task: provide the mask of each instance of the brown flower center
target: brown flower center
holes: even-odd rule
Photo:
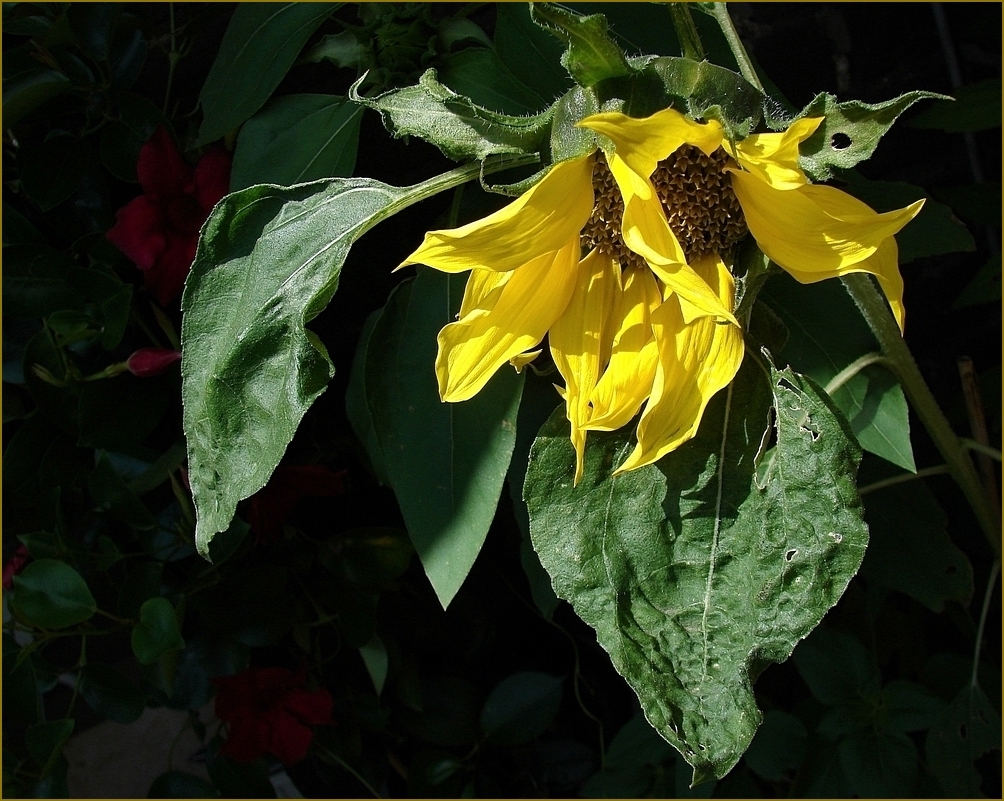
[[[742,209],[731,186],[730,174],[724,171],[730,157],[721,148],[709,156],[696,147],[684,145],[656,166],[652,181],[665,212],[670,228],[680,243],[689,263],[708,253],[726,254],[748,231]],[[644,260],[627,247],[622,237],[623,199],[602,152],[597,152],[593,167],[594,209],[581,234],[581,244],[586,251],[597,248],[617,259],[624,268],[630,265],[644,266]]]

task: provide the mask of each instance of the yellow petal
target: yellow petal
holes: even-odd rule
[[[512,272],[498,293],[492,293],[492,306],[469,304],[473,309],[457,322],[448,324],[439,332],[436,366],[441,400],[454,402],[467,400],[482,388],[501,365],[537,345],[566,306],[574,288],[579,251],[578,236],[559,250],[534,259]]]
[[[651,397],[640,419],[637,432],[638,444],[630,456],[615,472],[620,473],[653,463],[696,435],[706,405],[716,393],[731,382],[742,361],[744,349],[742,332],[737,325],[705,317],[686,324],[678,304],[671,298],[652,313],[652,323],[659,352],[659,360]],[[718,259],[703,259],[694,268],[715,286],[723,302],[731,308],[734,301],[734,283],[725,265]]]
[[[617,155],[628,163],[633,170],[645,178],[650,178],[658,162],[664,159],[684,144],[696,146],[709,155],[721,145],[723,134],[720,124],[713,120],[706,123],[695,122],[673,109],[664,109],[647,118],[632,118],[617,112],[602,113],[588,117],[577,124],[605,136],[613,142]]]
[[[542,349],[537,349],[513,357],[509,360],[511,365],[514,367],[517,373],[521,373],[525,366],[533,361],[542,353]]]
[[[485,269],[476,269],[471,271],[466,285],[458,320],[466,317],[476,310],[490,310],[497,302],[498,296],[514,272],[497,272]]]
[[[422,245],[399,266],[420,263],[445,272],[460,272],[475,268],[482,268],[496,271],[511,271],[536,258],[557,251],[578,235],[593,209],[592,155],[558,164],[537,184],[513,202],[487,217],[455,229],[433,231],[426,234]]]
[[[687,263],[681,246],[669,227],[665,213],[649,179],[641,175],[615,153],[608,157],[608,164],[622,194],[624,202],[622,233],[625,244],[633,251],[644,258],[658,278],[671,290],[686,300],[689,305],[685,306],[688,321],[699,315],[718,316],[736,323],[730,311],[725,308],[718,297]]]
[[[810,136],[822,122],[824,118],[808,118],[795,121],[787,130],[781,133],[754,134],[739,142],[734,149],[726,141],[722,146],[730,152],[743,168],[755,174],[776,189],[787,189],[799,187],[809,183],[799,165],[799,144]]]
[[[599,378],[603,351],[610,347],[604,341],[611,339],[610,323],[616,298],[620,288],[620,266],[609,256],[595,249],[578,265],[578,277],[571,297],[564,311],[549,330],[549,345],[555,364],[565,381],[566,413],[571,425],[571,439],[576,451],[576,470],[574,483],[578,483],[582,475],[586,433],[584,427],[589,417],[589,398]]]
[[[841,275],[872,256],[883,241],[900,230],[919,212],[924,201],[919,201],[903,209],[879,214],[860,201],[833,187],[808,185],[793,190],[777,190],[753,174],[731,170],[732,184],[743,210],[748,227],[763,252],[773,261],[796,277],[812,274],[819,280]]]
[[[627,424],[635,415],[651,393],[658,359],[658,351],[651,326],[650,313],[662,303],[661,294],[654,277],[650,271],[632,267],[624,271],[623,278],[623,290],[620,294],[614,318],[617,324],[608,365],[590,396],[592,411],[586,428],[593,430],[615,430]]]

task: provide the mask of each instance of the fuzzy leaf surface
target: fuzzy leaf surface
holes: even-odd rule
[[[654,465],[614,477],[610,474],[634,446],[629,432],[589,435],[584,476],[577,489],[572,486],[575,460],[562,410],[555,413],[542,429],[533,449],[523,492],[528,504],[533,543],[559,597],[570,600],[579,616],[593,627],[616,668],[637,693],[648,721],[694,766],[694,784],[727,774],[748,746],[761,720],[750,682],[768,663],[784,661],[838,599],[861,563],[868,538],[854,481],[860,452],[844,422],[818,386],[789,370],[764,372],[749,357],[730,388],[718,394],[708,406],[697,437]],[[757,483],[755,462],[767,432],[770,406],[776,407],[777,452],[764,481]]]
[[[529,117],[509,116],[480,107],[468,98],[453,91],[438,81],[435,69],[429,69],[420,77],[418,85],[392,90],[371,99],[357,94],[358,82],[350,90],[350,99],[379,112],[386,127],[397,138],[414,135],[433,144],[451,159],[484,158],[491,154],[514,153],[529,153],[538,150],[550,124],[551,110]]]
[[[304,325],[324,308],[336,290],[340,271],[352,243],[373,226],[419,196],[419,189],[393,187],[367,179],[334,179],[289,188],[257,186],[226,196],[206,222],[183,299],[182,358],[184,417],[192,490],[197,513],[196,545],[205,556],[212,536],[228,528],[238,502],[263,487],[279,462],[302,417],[335,372],[323,344]]]

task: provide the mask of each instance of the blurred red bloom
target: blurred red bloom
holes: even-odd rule
[[[164,348],[150,347],[137,350],[127,359],[126,366],[129,372],[138,377],[145,378],[158,375],[163,372],[172,364],[180,360],[182,355],[179,351]]]
[[[116,223],[106,236],[144,272],[145,282],[162,306],[166,305],[180,294],[193,261],[200,228],[214,206],[228,191],[231,157],[223,148],[214,148],[205,154],[194,169],[188,165],[166,130],[160,126],[140,152],[137,167],[139,181],[144,193],[118,211]]]
[[[232,676],[212,679],[217,688],[215,710],[219,719],[230,724],[228,738],[220,752],[237,762],[244,763],[253,761],[267,753],[274,754],[286,764],[294,763],[305,756],[313,736],[311,725],[334,724],[331,714],[334,700],[324,687],[313,691],[306,690],[306,670],[295,673],[285,668],[253,668]]]
[[[279,465],[266,486],[250,498],[247,520],[259,543],[277,540],[282,532],[282,526],[297,504],[303,497],[333,497],[343,494],[344,486],[342,481],[345,471],[334,472],[324,465]]]
[[[13,585],[13,578],[22,571],[30,559],[29,552],[24,544],[20,544],[11,557],[3,566],[2,581],[2,585],[4,589],[11,589]]]

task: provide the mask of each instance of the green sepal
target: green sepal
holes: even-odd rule
[[[624,113],[634,117],[644,117],[671,106],[693,118],[714,119],[721,123],[728,139],[735,141],[746,137],[758,126],[773,102],[737,73],[706,61],[700,62],[678,57],[643,57],[631,60],[637,71],[629,76],[610,79],[596,87],[601,101],[622,100]]]
[[[696,437],[655,464],[614,477],[612,473],[635,445],[630,431],[588,434],[583,481],[573,488],[575,459],[562,409],[553,413],[532,448],[524,490],[534,545],[559,597],[570,601],[578,615],[593,628],[614,664],[638,695],[647,719],[694,767],[694,784],[725,775],[736,764],[762,720],[750,684],[767,664],[783,661],[834,605],[861,564],[868,537],[854,480],[861,453],[846,423],[819,386],[789,370],[778,371],[751,352],[730,388],[711,399]],[[770,463],[758,478],[756,464],[767,441],[772,406],[777,444]]]
[[[855,100],[840,103],[835,96],[825,93],[819,94],[798,114],[797,119],[816,117],[824,117],[823,121],[814,133],[800,145],[800,166],[814,181],[824,181],[833,177],[835,169],[847,169],[869,158],[873,153],[881,136],[885,134],[900,115],[916,102],[925,99],[948,99],[945,95],[924,91],[911,91],[892,100],[877,104],[870,104]]]
[[[371,99],[361,95],[357,91],[365,76],[359,79],[349,90],[349,99],[379,112],[387,129],[397,138],[413,135],[432,143],[449,158],[456,160],[475,158],[481,160],[492,154],[519,154],[537,152],[548,130],[553,112],[550,108],[539,114],[527,117],[511,116],[485,109],[440,83],[435,69],[429,69],[421,76],[417,85],[389,91]]]
[[[532,21],[553,33],[567,44],[567,48],[561,59],[562,64],[576,83],[585,88],[591,87],[603,80],[628,75],[635,71],[619,47],[608,33],[608,22],[602,14],[582,16],[551,3],[530,3]]]

